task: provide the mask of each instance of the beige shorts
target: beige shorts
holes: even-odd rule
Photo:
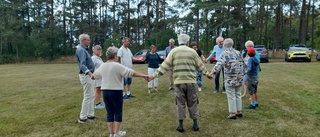
[[[99,79],[101,80],[94,80],[95,82],[95,87],[101,87],[101,81],[103,80]]]

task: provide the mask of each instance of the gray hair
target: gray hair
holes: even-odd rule
[[[254,47],[254,45],[253,41],[249,40],[245,43],[245,47],[247,48],[250,47]]]
[[[233,47],[234,41],[230,38],[228,38],[224,40],[223,44],[226,49],[229,49]]]
[[[83,39],[85,39],[85,38],[90,36],[87,34],[81,34],[80,36],[79,34],[79,38],[80,44],[82,44],[81,41],[82,43]]]
[[[118,48],[114,46],[110,47],[109,47],[106,52],[106,56],[107,60],[109,60],[113,59],[117,56],[118,50]]]
[[[175,42],[175,40],[174,39],[170,39],[169,42]]]
[[[178,37],[178,41],[179,45],[187,45],[187,43],[188,43],[190,38],[189,35],[185,34],[180,34]]]
[[[94,51],[98,49],[102,49],[103,48],[99,45],[96,45],[92,47],[93,52]]]

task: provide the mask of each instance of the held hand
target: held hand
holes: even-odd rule
[[[244,71],[244,74],[247,74],[247,71]]]
[[[148,76],[148,82],[154,79],[154,77],[152,76]]]
[[[148,78],[150,77],[148,75],[144,75],[143,78],[147,81],[149,82]]]
[[[213,74],[211,72],[208,76],[207,74],[207,78],[209,79],[213,79]]]

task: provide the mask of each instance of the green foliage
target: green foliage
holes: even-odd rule
[[[150,45],[154,45],[158,47],[157,48],[158,50],[162,49],[163,50],[167,47],[169,43],[169,39],[173,38],[175,40],[175,44],[178,45],[177,38],[177,34],[173,31],[175,30],[169,29],[163,29],[158,32],[154,33],[151,34],[150,39],[148,42],[148,43],[145,48],[149,49]]]

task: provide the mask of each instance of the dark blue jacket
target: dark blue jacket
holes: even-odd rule
[[[247,75],[250,76],[258,76],[258,72],[260,70],[256,68],[258,67],[260,63],[259,63],[258,59],[257,59],[254,57],[250,57],[248,61],[246,71],[247,69]]]

